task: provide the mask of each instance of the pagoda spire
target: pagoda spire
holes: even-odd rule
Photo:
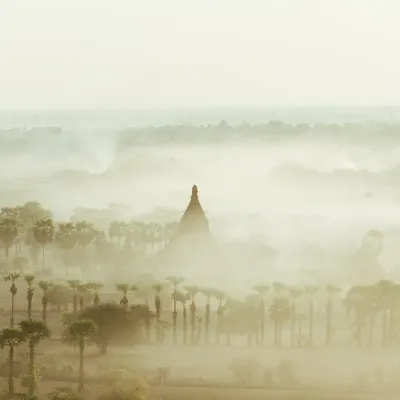
[[[192,191],[190,201],[180,221],[179,234],[196,233],[209,233],[209,224],[199,200],[198,195],[198,189],[196,185],[192,186]]]

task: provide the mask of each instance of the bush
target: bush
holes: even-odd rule
[[[238,358],[232,361],[229,367],[230,371],[234,374],[235,378],[239,380],[241,384],[248,384],[252,382],[259,371],[260,365],[257,360],[251,357],[245,357],[243,358]]]
[[[112,390],[106,391],[97,398],[97,400],[147,400],[149,392],[149,388],[146,382],[143,378],[133,375],[130,371],[126,370],[112,370],[104,372],[104,377],[109,379],[113,379]]]
[[[83,400],[83,397],[76,392],[71,389],[72,388],[66,387],[59,387],[54,390],[47,395],[48,399],[53,400]]]
[[[33,375],[24,373],[25,374],[21,374],[21,386],[25,388],[28,388],[30,385],[31,380],[33,380],[34,384],[35,389],[36,388],[38,383],[42,378],[40,374],[40,371],[38,366],[34,366]]]
[[[276,371],[276,375],[280,383],[284,385],[290,385],[297,384],[298,382],[297,378],[296,378],[294,370],[294,366],[292,362],[288,360],[282,360],[280,364],[278,366]]]
[[[274,373],[273,371],[269,369],[265,369],[263,372],[262,377],[262,384],[267,387],[272,386],[274,383]]]

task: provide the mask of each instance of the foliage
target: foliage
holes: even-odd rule
[[[253,381],[260,370],[260,365],[258,361],[252,357],[243,357],[241,358],[237,358],[233,360],[229,366],[230,371],[232,372],[235,378],[239,380],[241,384],[249,384]]]
[[[72,388],[68,387],[60,387],[56,388],[47,395],[48,400],[83,400],[83,396],[73,390]]]
[[[133,374],[128,371],[120,370],[111,370],[104,373],[104,378],[108,380],[112,380],[112,388],[99,396],[96,400],[147,400],[149,393],[149,387],[144,379]]]
[[[36,346],[40,340],[50,338],[50,331],[47,325],[43,321],[39,320],[24,320],[19,323],[19,327],[23,334],[24,339],[28,341],[32,346]]]
[[[278,366],[276,372],[276,376],[278,380],[281,384],[290,386],[294,384],[298,383],[298,381],[295,375],[294,366],[292,362],[286,359],[281,361],[281,362]]]
[[[140,336],[142,325],[150,324],[154,316],[146,305],[135,305],[129,308],[113,303],[101,303],[98,305],[92,305],[87,307],[79,314],[78,319],[91,319],[97,326],[97,330],[93,339],[105,353],[106,353],[109,342],[114,339],[130,338],[137,341]],[[64,323],[67,324],[64,338],[68,338],[68,328],[72,318],[68,313],[64,317]]]
[[[40,373],[40,369],[36,364],[33,369],[33,374],[27,373],[21,374],[21,386],[25,388],[29,388],[33,382],[33,387],[36,388],[39,382],[42,378],[41,374]]]

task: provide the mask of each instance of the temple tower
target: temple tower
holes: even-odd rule
[[[203,209],[199,201],[198,194],[198,189],[195,184],[192,188],[192,192],[190,201],[180,221],[178,236],[189,234],[199,234],[203,233],[208,234],[210,233],[208,221],[206,217]]]

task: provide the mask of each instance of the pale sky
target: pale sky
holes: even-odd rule
[[[154,108],[237,106],[316,105],[400,105],[400,0],[88,0],[0,0],[0,109],[83,108]]]

